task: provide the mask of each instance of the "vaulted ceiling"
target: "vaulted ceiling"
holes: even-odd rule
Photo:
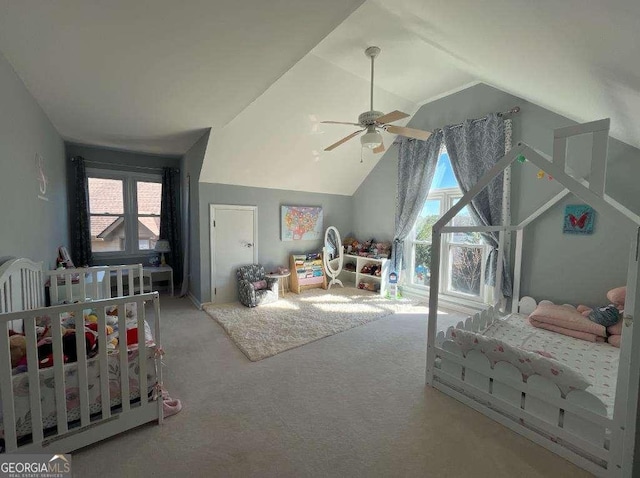
[[[397,108],[411,114],[428,101],[480,80],[581,122],[611,116],[613,137],[640,147],[640,67],[635,50],[640,43],[640,4],[635,0],[588,1],[464,0],[449,2],[434,0],[356,0],[192,1],[178,3],[172,0],[91,2],[79,0],[40,1],[0,0],[0,48],[65,139],[82,143],[168,154],[183,154],[207,127],[212,129],[200,181],[345,194],[352,194],[381,156],[362,153],[357,138],[327,154],[322,149],[354,130],[347,126],[318,124],[322,120],[352,121],[369,108],[369,64],[362,51],[371,44],[383,48],[376,62],[374,106],[384,112]]]

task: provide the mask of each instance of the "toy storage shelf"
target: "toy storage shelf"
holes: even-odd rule
[[[343,268],[342,272],[344,281],[353,283],[357,287],[362,282],[373,283],[379,286],[379,294],[382,296],[386,295],[389,270],[389,259],[379,259],[348,254],[345,254]],[[381,269],[381,275],[377,276],[360,272],[365,265],[378,265]],[[347,271],[344,266],[349,263],[355,264],[355,271]]]
[[[290,268],[291,274],[290,287],[291,291],[298,294],[303,290],[314,288],[320,288],[327,289],[327,280],[324,268],[321,254],[300,254],[300,255],[290,255]]]

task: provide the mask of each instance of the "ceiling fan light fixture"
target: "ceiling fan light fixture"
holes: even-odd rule
[[[362,146],[370,149],[374,149],[378,147],[382,144],[383,140],[382,136],[378,131],[373,130],[368,132],[361,136],[361,142]]]

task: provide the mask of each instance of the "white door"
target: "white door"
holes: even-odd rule
[[[217,303],[224,303],[237,301],[238,296],[237,291],[236,271],[239,266],[257,263],[258,254],[257,247],[257,208],[253,206],[210,205],[211,255],[212,259],[211,280],[211,301]]]

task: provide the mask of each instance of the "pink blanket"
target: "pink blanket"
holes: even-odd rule
[[[610,335],[621,335],[622,331],[622,324],[623,322],[621,318],[615,325],[611,326],[608,327],[607,330]]]
[[[596,342],[604,341],[606,336],[606,331],[604,326],[594,323],[574,309],[566,306],[549,304],[544,303],[538,306],[529,317],[530,323],[535,327],[541,328],[587,341]]]
[[[608,343],[616,347],[620,348],[621,340],[622,326],[623,322],[621,318],[615,325],[607,327],[607,332],[611,335],[607,338]]]

